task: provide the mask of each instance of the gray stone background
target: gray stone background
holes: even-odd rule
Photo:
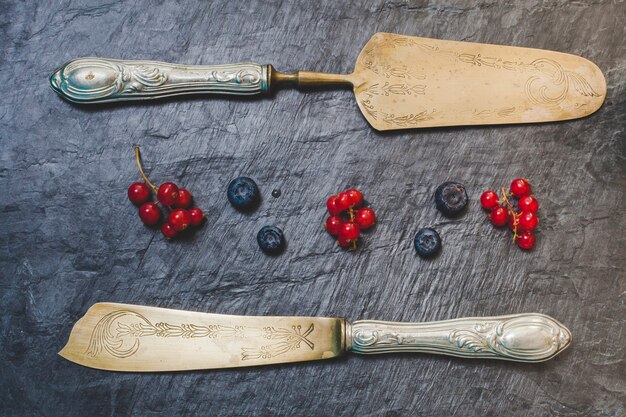
[[[374,416],[522,415],[543,416],[621,416],[626,412],[625,319],[625,163],[626,7],[622,1],[438,1],[351,2],[237,1],[193,2],[175,1],[56,1],[42,2],[0,2],[0,244],[0,308],[0,416],[345,415]],[[599,112],[582,120],[538,125],[431,129],[380,134],[368,127],[348,90],[308,92],[285,90],[259,101],[210,98],[91,108],[69,105],[47,88],[47,75],[65,61],[82,56],[153,59],[186,63],[225,63],[251,60],[287,71],[301,69],[349,73],[360,49],[376,31],[440,38],[545,48],[581,55],[599,64],[609,84],[606,102]],[[244,369],[161,374],[128,374],[89,370],[57,356],[76,320],[97,301],[113,301],[234,314],[311,315],[414,321],[534,311],[552,315],[572,329],[574,342],[570,349],[552,361],[534,365],[420,355],[352,356],[330,361]],[[140,179],[132,157],[133,144],[141,145],[147,172],[154,182],[174,181],[190,189],[208,217],[206,226],[191,239],[167,243],[158,232],[143,227],[126,196],[127,185]],[[509,233],[490,227],[477,201],[482,190],[507,184],[516,176],[530,177],[541,205],[537,248],[526,254],[512,244]],[[338,249],[322,228],[326,196],[351,186],[361,188],[379,216],[379,224],[355,254]],[[451,221],[438,215],[431,196],[438,183],[452,179],[466,183],[472,200],[465,216]],[[265,199],[257,211],[247,216],[234,211],[224,197],[228,180],[243,174],[256,178]],[[429,262],[417,258],[411,245],[417,228],[435,226],[445,240],[442,255]],[[266,223],[282,226],[290,243],[285,254],[272,258],[260,254],[254,236]],[[283,190],[280,199],[269,196],[274,187]]]

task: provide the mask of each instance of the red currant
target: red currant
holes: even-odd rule
[[[148,225],[156,225],[161,219],[161,208],[156,202],[148,202],[152,190],[157,191],[157,200],[164,207],[168,207],[171,211],[168,216],[168,221],[160,227],[165,238],[170,239],[191,225],[198,226],[204,221],[204,213],[198,208],[194,208],[187,210],[192,205],[193,201],[192,194],[187,190],[183,188],[179,189],[177,185],[171,182],[167,182],[162,184],[157,188],[146,176],[141,165],[139,147],[135,146],[135,157],[138,168],[145,183],[137,182],[132,184],[128,190],[128,197],[134,204],[141,204],[138,211],[140,217],[143,222]]]
[[[340,211],[344,211],[351,207],[351,199],[350,195],[346,192],[343,192],[338,195],[337,199],[336,206]]]
[[[509,212],[505,207],[499,206],[493,209],[490,214],[489,217],[491,221],[494,225],[499,227],[507,224],[509,220]]]
[[[491,190],[487,190],[489,191],[486,191],[481,195],[480,200],[481,204],[484,209],[490,210],[496,207],[499,203],[499,197],[497,193]]]
[[[157,198],[159,202],[165,206],[172,206],[175,204],[178,197],[179,187],[178,189],[177,185],[171,182],[167,182],[160,185],[157,192]]]
[[[535,213],[538,211],[538,202],[534,196],[529,195],[524,197],[520,198],[518,202],[518,207],[521,212],[527,211]]]
[[[350,201],[350,207],[358,207],[362,205],[363,201],[363,195],[361,192],[356,189],[350,189],[344,192],[347,194]]]
[[[346,222],[342,224],[339,233],[339,242],[344,241],[349,243],[357,240],[360,236],[360,232],[359,228],[357,224],[353,222]]]
[[[337,240],[337,244],[342,247],[346,248],[346,247],[350,246],[350,242],[340,237]]]
[[[518,236],[517,242],[518,246],[522,249],[528,250],[532,248],[535,244],[536,243],[536,239],[533,233],[529,231],[527,231]]]
[[[176,209],[171,211],[168,217],[168,222],[172,225],[174,229],[178,232],[185,230],[191,223],[191,218],[188,211],[184,209]]]
[[[332,195],[327,201],[327,207],[328,211],[331,215],[335,215],[340,214],[342,210],[338,207],[338,196],[336,195]]]
[[[143,182],[135,182],[129,186],[127,194],[129,199],[132,203],[136,205],[140,205],[148,201],[150,197],[150,188]]]
[[[335,236],[339,235],[340,230],[343,223],[343,222],[339,216],[335,215],[328,217],[324,225],[325,229],[327,230],[330,235]]]
[[[202,224],[205,219],[205,216],[202,210],[196,207],[189,209],[188,212],[190,219],[190,223],[191,225],[196,227]]]
[[[532,231],[537,227],[538,223],[538,218],[535,213],[528,211],[524,211],[526,212],[522,212],[518,219],[519,229],[523,231]]]
[[[178,208],[182,208],[186,209],[192,206],[192,195],[187,189],[183,188],[179,188],[178,191],[178,195],[175,202],[174,206]]]
[[[355,216],[355,220],[360,229],[365,230],[370,228],[374,225],[375,221],[375,214],[372,208],[363,208],[358,210],[357,209]]]
[[[527,179],[517,178],[512,181],[510,188],[510,192],[515,196],[520,198],[531,194],[531,186]]]
[[[140,218],[144,224],[149,225],[153,225],[157,224],[160,220],[161,216],[161,211],[159,207],[156,203],[152,202],[148,202],[143,204],[139,207],[138,213]]]
[[[177,232],[172,224],[168,222],[167,222],[162,225],[161,230],[162,234],[166,237],[164,238],[170,239],[174,238],[176,236]]]

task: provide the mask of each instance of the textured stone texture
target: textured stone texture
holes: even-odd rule
[[[625,6],[623,2],[501,1],[292,2],[288,1],[132,2],[66,1],[40,2],[2,1],[0,58],[0,269],[0,362],[0,416],[344,415],[393,416],[502,415],[617,416],[626,414],[625,280],[626,90]],[[588,57],[602,68],[609,84],[607,102],[597,114],[582,120],[530,126],[431,129],[380,134],[367,127],[349,91],[280,92],[270,99],[250,100],[208,98],[92,108],[73,106],[61,100],[47,87],[47,76],[57,65],[80,56],[153,59],[189,63],[219,63],[252,60],[285,70],[306,69],[349,72],[363,43],[376,31],[560,50]],[[454,359],[424,355],[351,356],[332,361],[246,369],[165,374],[120,374],[82,368],[57,356],[74,322],[96,301],[111,301],[237,314],[315,315],[414,321],[532,311],[553,315],[573,331],[575,344],[557,359],[536,365]],[[143,227],[125,196],[127,186],[139,178],[132,156],[132,144],[141,144],[147,171],[154,181],[174,180],[190,189],[209,218],[205,228],[190,239],[167,244],[158,232]],[[523,253],[511,244],[508,232],[495,230],[487,222],[476,200],[483,189],[502,185],[519,175],[531,177],[541,204],[539,242],[533,253]],[[363,189],[381,219],[358,253],[344,253],[322,230],[325,197],[350,185]],[[439,216],[431,195],[440,182],[453,179],[465,182],[473,200],[466,216],[450,221]],[[265,200],[256,212],[246,215],[235,212],[224,197],[227,181],[242,173],[257,179]],[[442,255],[428,262],[417,258],[411,246],[413,234],[422,226],[435,226],[445,240]],[[281,225],[290,241],[285,255],[273,258],[260,254],[253,236],[265,224]],[[274,187],[284,191],[279,199],[269,196]]]

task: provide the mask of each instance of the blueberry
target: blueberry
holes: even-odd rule
[[[285,240],[284,235],[281,229],[275,226],[266,226],[261,228],[257,235],[257,241],[261,249],[266,253],[271,255],[275,255],[280,253],[284,248],[285,244]]]
[[[438,209],[446,216],[456,216],[464,210],[468,202],[468,198],[465,187],[461,184],[457,182],[444,182],[435,190],[435,202]]]
[[[428,228],[423,228],[418,231],[415,237],[414,244],[416,250],[418,254],[422,257],[430,257],[436,254],[441,248],[441,240],[439,235],[434,229]]]
[[[240,210],[248,210],[255,207],[258,203],[260,199],[260,193],[257,185],[251,178],[245,177],[238,177],[231,181],[228,186],[227,193],[228,201],[236,208]]]

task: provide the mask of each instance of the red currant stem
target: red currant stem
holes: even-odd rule
[[[355,215],[354,211],[352,207],[349,207],[348,210],[350,221],[353,222],[355,221]],[[355,240],[351,242],[351,245],[349,251],[353,251],[357,250],[357,244],[356,240]]]
[[[501,189],[502,196],[501,202],[503,202],[509,207],[511,207],[511,205],[507,197],[512,196],[506,193],[506,190],[503,186]]]
[[[146,183],[147,184],[152,188],[154,192],[157,192],[157,187],[153,184],[152,184],[144,173],[140,160],[140,153],[139,146],[135,146],[134,151],[135,149],[135,159],[141,175]]]
[[[507,206],[509,213],[513,218],[514,223],[513,232],[513,239],[514,243],[517,240],[518,236],[518,225],[516,221],[520,214],[516,213],[513,209],[513,205],[509,202],[508,197],[511,196],[506,193],[506,190],[503,186],[501,190],[502,194],[502,197],[501,202],[504,202]]]

